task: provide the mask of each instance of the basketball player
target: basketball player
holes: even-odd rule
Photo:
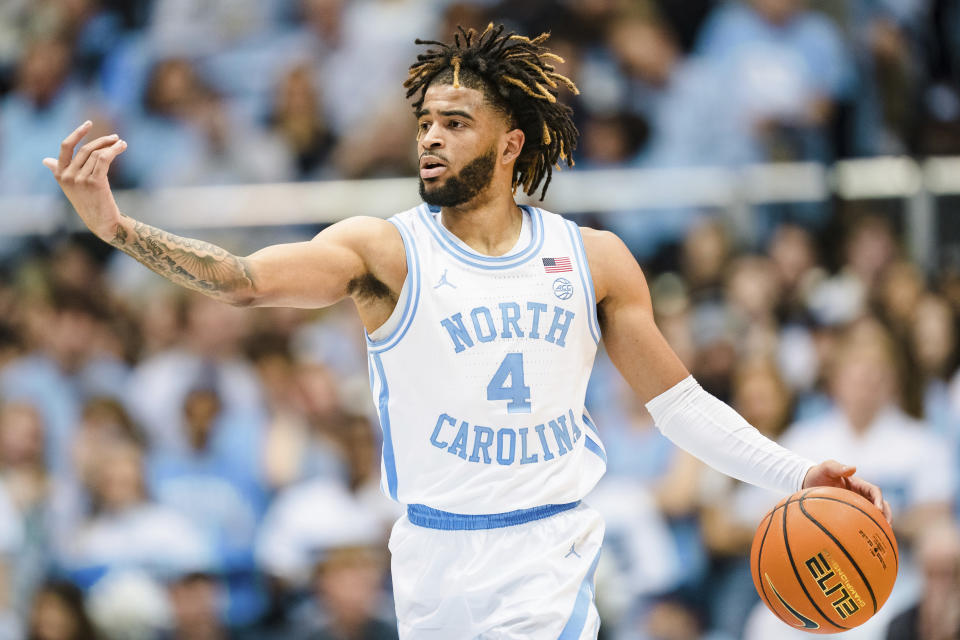
[[[655,327],[645,276],[624,244],[612,234],[579,227],[550,212],[515,204],[515,191],[546,190],[555,163],[571,165],[577,136],[569,108],[557,102],[558,87],[574,85],[555,71],[544,34],[532,40],[491,26],[482,33],[461,31],[450,45],[431,41],[405,81],[416,113],[422,205],[385,220],[353,216],[329,227],[310,241],[269,247],[243,258],[205,242],[179,237],[132,219],[117,209],[107,179],[108,167],[127,145],[115,135],[99,138],[73,151],[92,125],[84,123],[63,141],[58,159],[44,159],[89,230],[169,280],[235,306],[324,307],[350,296],[366,329],[371,386],[383,430],[382,481],[384,492],[408,508],[391,533],[394,591],[402,639],[517,638],[595,638],[600,624],[593,602],[593,579],[603,535],[599,514],[580,502],[605,471],[605,451],[583,400],[600,337],[611,358],[669,438],[722,471],[747,482],[785,492],[818,485],[847,487],[864,495],[890,516],[879,490],[837,462],[811,463],[764,438],[734,411],[701,389]]]

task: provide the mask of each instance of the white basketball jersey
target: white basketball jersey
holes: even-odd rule
[[[472,251],[441,224],[439,210],[422,205],[389,219],[402,233],[408,272],[400,299],[388,323],[388,334],[367,341],[372,392],[383,430],[382,486],[386,494],[403,504],[417,504],[461,514],[488,514],[577,501],[588,493],[605,471],[606,454],[583,403],[600,335],[593,284],[578,226],[558,215],[524,206],[529,241],[506,256],[490,257]]]

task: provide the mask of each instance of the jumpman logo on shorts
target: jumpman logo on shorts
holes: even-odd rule
[[[445,285],[449,286],[452,288],[457,289],[456,285],[455,285],[448,281],[447,274],[448,270],[445,269],[441,277],[439,282],[434,287],[435,290]]]
[[[572,543],[569,552],[563,557],[565,558],[569,557],[572,555],[576,556],[578,558],[583,558],[576,552],[575,547],[575,543]]]

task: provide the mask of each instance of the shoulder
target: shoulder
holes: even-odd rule
[[[939,451],[950,450],[950,444],[948,440],[943,434],[933,431],[928,423],[914,418],[898,408],[892,408],[883,413],[876,422],[877,432],[880,437],[885,437],[893,449],[900,451],[905,451],[911,448],[930,454],[936,455]]]
[[[314,238],[314,242],[321,243],[331,242],[351,250],[363,261],[367,271],[376,274],[397,272],[401,281],[406,269],[406,263],[403,239],[397,225],[386,219],[367,216],[354,216],[340,221],[325,229]]]
[[[622,285],[633,285],[625,288],[633,291],[638,283],[646,291],[646,282],[641,269],[633,255],[623,241],[615,233],[584,227],[579,227],[592,276],[598,302],[604,301],[611,291],[623,290]]]
[[[751,14],[746,8],[738,4],[725,4],[717,7],[707,18],[696,44],[698,53],[715,53],[716,49],[733,43],[724,40],[739,32],[750,29],[754,26]]]
[[[387,244],[394,242],[399,242],[401,238],[396,226],[386,219],[369,216],[352,216],[335,223],[316,237],[333,234],[345,240],[354,240],[361,243],[380,242]]]

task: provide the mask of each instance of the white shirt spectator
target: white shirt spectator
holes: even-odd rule
[[[127,390],[128,408],[140,424],[144,426],[154,447],[161,451],[184,451],[186,447],[181,429],[183,404],[187,395],[196,385],[205,365],[204,360],[186,350],[174,349],[156,355],[142,362],[131,376]],[[252,367],[243,359],[234,358],[214,362],[216,369],[215,389],[223,404],[225,414],[246,414],[263,415],[263,409],[261,388]]]
[[[323,550],[345,546],[385,544],[386,532],[375,510],[352,494],[340,484],[322,478],[292,486],[279,494],[265,516],[255,550],[258,565],[270,574],[295,583],[304,581]]]
[[[172,509],[161,505],[146,503],[117,513],[105,513],[95,518],[79,531],[68,553],[67,564],[78,568],[100,566],[112,569],[129,568],[141,568],[162,575],[211,570],[213,563],[212,554],[202,535],[191,522]]]
[[[956,457],[948,442],[930,430],[925,423],[912,419],[896,407],[891,406],[881,412],[863,434],[855,433],[842,413],[835,411],[821,419],[807,423],[799,423],[789,428],[780,441],[783,445],[801,455],[820,460],[826,456],[857,467],[857,474],[879,486],[895,512],[926,503],[952,503],[955,491]]]

